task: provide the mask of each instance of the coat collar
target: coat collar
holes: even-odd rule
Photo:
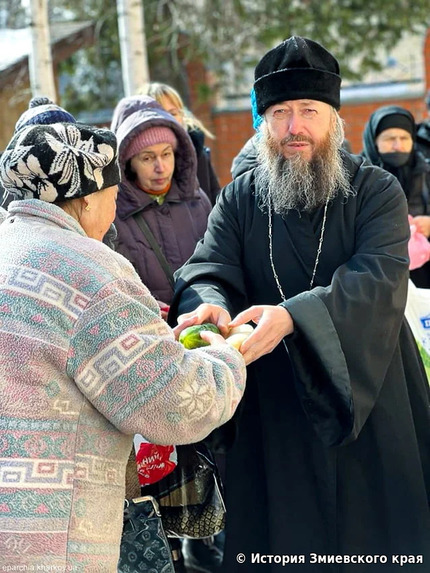
[[[117,202],[117,216],[121,219],[126,219],[135,213],[150,208],[160,208],[161,206],[148,194],[129,181],[120,184]],[[201,196],[197,187],[193,189],[189,189],[184,193],[179,187],[175,179],[172,179],[172,184],[170,190],[166,195],[163,205],[178,203],[189,200],[200,200]]]

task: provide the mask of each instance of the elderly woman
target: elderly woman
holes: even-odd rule
[[[0,226],[1,251],[0,256],[0,422],[0,566],[19,566],[28,571],[40,566],[51,570],[114,573],[117,566],[122,525],[125,468],[134,433],[141,433],[149,441],[164,444],[183,444],[200,440],[232,416],[244,390],[245,368],[242,356],[219,335],[209,332],[205,336],[210,345],[202,349],[185,350],[161,316],[156,302],[129,262],[100,242],[115,217],[117,191],[120,175],[116,159],[116,140],[113,132],[76,124],[60,123],[25,127],[15,134],[0,160],[0,182],[19,200],[11,202],[6,220]]]
[[[183,127],[150,96],[132,96],[121,99],[115,109],[111,127],[117,135],[119,161],[122,173],[115,223],[118,235],[117,250],[131,261],[141,278],[159,303],[164,317],[173,296],[172,275],[191,256],[197,243],[205,232],[211,204],[207,196],[198,186],[196,156],[191,139]]]
[[[197,175],[200,186],[208,196],[213,206],[220,191],[220,185],[211,161],[210,150],[205,144],[205,136],[211,139],[216,138],[204,125],[201,121],[192,114],[186,107],[178,91],[171,86],[160,82],[150,82],[144,86],[140,93],[152,97],[186,129],[191,139],[195,149],[197,158]]]
[[[363,134],[363,155],[373,164],[381,167],[395,176],[399,181],[406,195],[409,213],[412,217],[411,223],[430,241],[430,164],[416,146],[416,125],[414,117],[408,109],[392,105],[378,108],[371,115],[365,127]],[[416,286],[422,288],[430,288],[430,261],[421,266],[410,271],[410,277]]]

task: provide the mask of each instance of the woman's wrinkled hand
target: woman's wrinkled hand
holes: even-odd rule
[[[208,343],[212,346],[224,346],[228,344],[223,336],[214,332],[210,331],[202,331],[198,334],[200,334],[201,339]]]
[[[173,328],[176,339],[178,339],[180,333],[187,327],[204,323],[211,323],[217,326],[223,336],[227,336],[229,331],[229,324],[231,320],[230,314],[223,308],[219,306],[205,303],[198,306],[194,311],[180,315],[177,320],[178,324],[177,326]]]

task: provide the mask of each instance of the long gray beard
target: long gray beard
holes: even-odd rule
[[[284,215],[293,209],[300,211],[310,212],[323,205],[340,193],[345,196],[352,195],[354,191],[350,184],[349,175],[344,165],[339,151],[344,137],[342,121],[336,113],[335,129],[332,129],[326,139],[315,150],[312,158],[309,162],[298,153],[287,160],[280,151],[277,143],[271,138],[266,124],[262,124],[262,133],[258,145],[258,161],[261,166],[256,175],[256,187],[261,207],[265,209],[271,204],[275,213]],[[295,140],[300,141],[300,135]]]

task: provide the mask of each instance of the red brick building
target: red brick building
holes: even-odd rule
[[[341,99],[342,103],[340,114],[345,121],[346,138],[350,141],[353,153],[359,153],[362,148],[362,134],[364,126],[372,112],[379,107],[392,104],[399,105],[406,108],[412,112],[417,122],[422,121],[427,115],[424,100],[425,93],[430,89],[430,28],[422,41],[424,76],[421,81],[366,84],[361,86],[349,86],[342,89]],[[231,180],[230,169],[232,160],[247,139],[253,135],[252,118],[250,108],[242,105],[242,109],[225,109],[214,107],[211,102],[198,103],[198,87],[205,75],[205,71],[202,65],[194,63],[188,66],[191,106],[193,111],[215,135],[216,139],[207,143],[211,149],[213,162],[221,184],[225,185]]]

